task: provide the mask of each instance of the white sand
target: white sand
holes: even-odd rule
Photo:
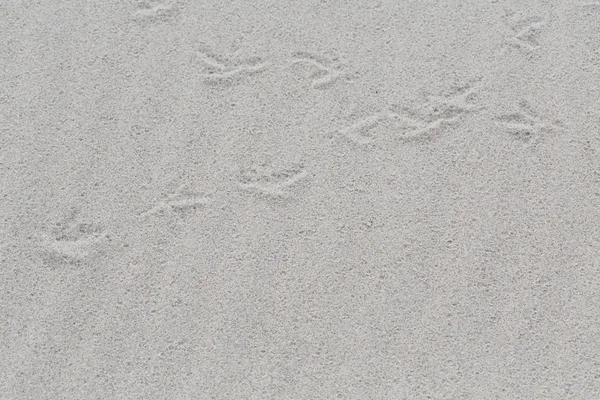
[[[600,399],[600,3],[570,0],[320,1],[115,0],[109,1],[7,0],[0,9],[0,399]]]

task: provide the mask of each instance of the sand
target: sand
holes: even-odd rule
[[[503,0],[387,0],[215,1],[172,0],[48,1],[8,0],[0,8],[0,399],[599,399],[600,390],[600,2],[568,0],[507,1]]]

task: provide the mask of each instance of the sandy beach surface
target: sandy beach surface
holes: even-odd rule
[[[0,399],[141,399],[259,400],[270,399],[508,399],[600,399],[600,2],[581,0],[373,0],[225,1],[209,0],[5,0],[0,8]]]

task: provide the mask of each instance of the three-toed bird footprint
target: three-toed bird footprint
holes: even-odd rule
[[[182,0],[136,0],[137,4],[134,16],[135,16],[138,21],[147,22],[168,22],[174,20],[181,12],[182,6],[183,8]]]
[[[224,85],[226,86],[241,82],[244,78],[263,72],[269,67],[269,63],[265,58],[257,56],[245,57],[238,57],[237,51],[230,54],[226,53],[221,53],[214,51],[212,47],[206,44],[202,43],[198,45],[196,54],[200,63],[200,71],[199,75],[206,84],[213,85]]]
[[[524,17],[520,18],[515,12],[510,11],[505,15],[504,20],[505,25],[510,29],[511,33],[505,37],[503,45],[501,49],[503,53],[512,48],[516,49],[525,53],[531,53],[540,47],[540,43],[539,38],[543,28],[546,24],[546,20],[542,17],[534,16]]]
[[[49,260],[77,261],[83,259],[91,253],[98,249],[103,242],[109,239],[105,226],[100,223],[83,219],[80,216],[80,210],[72,208],[67,216],[46,232],[40,232],[39,239],[43,255]]]
[[[157,204],[139,215],[142,217],[146,217],[156,215],[162,215],[169,212],[179,214],[184,214],[203,207],[209,204],[213,201],[213,193],[203,192],[191,189],[186,184],[182,184],[172,192],[166,195],[164,199],[160,200]]]
[[[254,165],[240,169],[237,178],[238,183],[240,188],[246,191],[277,198],[289,198],[291,188],[307,177],[308,173],[304,164],[300,163],[294,163],[285,168],[276,169],[266,164],[262,164]]]
[[[437,94],[427,94],[423,101],[412,107],[399,104],[393,104],[378,112],[369,114],[342,128],[337,132],[343,137],[357,144],[366,145],[374,142],[383,134],[402,142],[419,142],[431,140],[442,132],[444,128],[457,123],[466,116],[482,110],[486,108],[478,104],[477,93],[477,84],[479,78],[460,85],[455,85],[448,89]]]
[[[315,89],[323,89],[329,87],[339,81],[351,81],[357,76],[357,72],[352,72],[347,64],[338,53],[332,52],[322,54],[306,51],[297,51],[292,54],[292,59],[287,66],[300,71],[311,80],[311,86]]]
[[[509,134],[514,138],[525,142],[538,141],[543,140],[543,135],[558,129],[564,128],[563,123],[559,120],[551,120],[542,116],[532,107],[530,103],[525,100],[521,100],[518,104],[517,111],[496,116],[492,119],[497,123],[504,127]]]
[[[487,107],[478,104],[478,86],[480,77],[461,84],[456,84],[438,94],[426,94],[423,102],[414,107],[410,107],[394,105],[390,107],[391,112],[390,116],[396,122],[396,126],[400,128],[399,139],[408,141],[429,139],[439,134],[442,128],[456,124],[469,115],[483,110]]]

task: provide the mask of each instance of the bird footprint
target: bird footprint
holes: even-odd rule
[[[339,81],[344,80],[350,81],[356,77],[356,73],[352,74],[349,69],[346,63],[342,60],[340,56],[334,53],[320,55],[316,53],[305,51],[297,51],[292,54],[292,60],[287,67],[295,67],[300,66],[308,68],[307,76],[311,79],[311,86],[315,89],[323,89],[329,87]]]
[[[289,197],[289,189],[302,180],[306,178],[308,174],[304,164],[294,164],[287,168],[283,169],[275,169],[264,164],[251,166],[240,170],[237,178],[239,185],[242,189],[255,192],[273,197],[277,197],[284,198]]]
[[[552,121],[542,116],[534,110],[532,106],[527,101],[523,100],[518,103],[518,111],[512,113],[504,114],[494,117],[494,121],[505,127],[506,130],[515,138],[522,141],[528,142],[532,140],[539,140],[543,134],[558,129],[565,128],[561,121],[557,120]]]
[[[66,257],[72,259],[79,259],[83,258],[91,252],[99,243],[108,238],[104,226],[98,223],[78,221],[79,210],[73,209],[65,219],[59,223],[48,233],[42,233],[41,238],[41,243],[45,251],[56,256]]]
[[[535,16],[527,17],[519,19],[516,17],[514,12],[509,12],[505,17],[505,23],[512,32],[504,41],[503,52],[507,51],[510,48],[515,48],[521,51],[528,53],[532,52],[540,47],[539,37],[543,28],[546,24],[546,22],[543,18]]]
[[[269,64],[266,60],[261,57],[256,56],[243,58],[238,57],[235,53],[231,55],[227,55],[216,52],[209,46],[205,44],[200,44],[198,50],[197,55],[200,59],[201,69],[200,76],[206,84],[213,85],[230,85],[238,82],[252,75],[263,72],[268,68]]]
[[[369,144],[375,141],[378,135],[374,132],[383,130],[402,142],[421,141],[427,141],[439,134],[442,128],[456,123],[465,116],[485,109],[485,107],[477,105],[477,94],[475,81],[457,85],[439,94],[425,96],[425,101],[413,108],[395,104],[391,105],[385,110],[364,117],[339,131],[342,136],[357,144]]]
[[[199,192],[197,191],[188,189],[187,185],[181,184],[174,192],[170,193],[161,201],[156,205],[148,210],[140,214],[141,217],[145,217],[155,215],[161,215],[167,212],[183,213],[197,209],[205,206],[213,201],[213,195]]]

